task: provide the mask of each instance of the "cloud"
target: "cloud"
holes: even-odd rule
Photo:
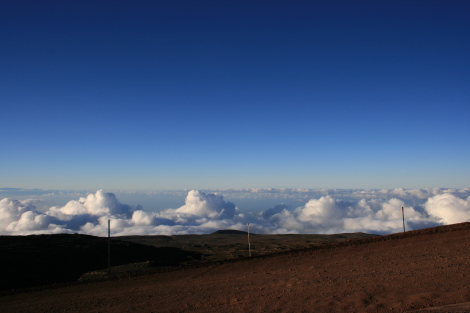
[[[188,193],[186,200],[186,204],[178,209],[175,210],[175,212],[180,213],[185,213],[194,215],[202,217],[206,217],[214,219],[227,218],[232,218],[236,214],[237,210],[236,206],[231,202],[226,202],[223,200],[223,196],[216,194],[206,194],[200,191],[193,190]]]
[[[5,198],[0,201],[0,233],[13,234],[17,233],[21,234],[25,232],[54,233],[59,232],[64,229],[57,225],[61,222],[55,217],[43,214],[37,211],[33,200],[27,200],[21,201]]]
[[[429,199],[425,206],[426,210],[432,215],[438,218],[440,222],[446,224],[450,224],[470,220],[470,196],[466,199],[462,199],[457,197],[450,193],[444,193]]]
[[[388,199],[395,197],[410,203],[417,204],[422,204],[428,199],[437,195],[445,193],[450,193],[459,197],[466,197],[470,196],[470,188],[457,189],[439,188],[409,189],[400,188],[392,189],[315,189],[283,188],[277,189],[271,188],[264,189],[225,189],[209,191],[207,192],[217,192],[221,194],[226,198],[234,200],[239,199],[279,199],[280,203],[283,200],[291,200],[305,203],[312,199],[317,199],[323,196],[330,196],[335,199],[346,200],[354,200],[358,201],[362,199]]]
[[[17,221],[21,218],[22,214],[26,212],[35,212],[36,208],[31,200],[21,201],[11,199],[7,198],[2,199],[4,200],[0,200],[0,229],[6,229],[12,222]]]
[[[261,213],[261,215],[264,219],[268,219],[274,215],[280,213],[284,210],[286,209],[290,209],[290,206],[282,204],[278,205],[277,205],[272,208],[270,208],[267,210]]]
[[[335,200],[330,196],[326,196],[319,199],[311,199],[299,212],[299,219],[303,221],[309,221],[314,222],[318,224],[328,222],[328,221],[341,219],[345,216],[347,211],[345,206],[342,201]]]
[[[278,194],[294,196],[315,193],[317,196],[306,201],[304,205],[295,208],[281,203],[260,213],[241,212],[235,204],[224,200],[222,193],[207,193],[195,190],[187,192],[185,204],[179,208],[166,210],[159,212],[147,212],[140,206],[133,206],[120,203],[115,194],[101,190],[70,201],[63,206],[53,206],[43,212],[36,209],[35,200],[17,200],[6,198],[0,201],[0,235],[19,235],[43,233],[77,232],[100,236],[107,236],[107,220],[111,220],[112,236],[125,235],[154,235],[199,234],[210,233],[219,229],[231,229],[246,230],[246,226],[249,222],[253,233],[324,233],[363,232],[385,234],[403,231],[401,207],[404,207],[407,230],[417,229],[452,223],[464,222],[470,219],[470,202],[469,189],[456,190],[436,188],[437,189],[351,190],[323,190],[319,191],[283,189],[229,191],[233,193]]]
[[[392,198],[387,200],[375,199],[369,200],[363,199],[357,202],[347,202],[335,199],[331,196],[324,196],[317,199],[312,199],[304,206],[291,211],[286,209],[269,217],[270,223],[280,229],[302,233],[328,233],[351,232],[364,232],[382,234],[402,231],[402,213],[401,208],[404,207],[405,216],[410,230],[416,227],[424,228],[434,226],[439,224],[437,220],[425,212],[421,212],[413,207],[406,205],[404,201],[396,198]]]
[[[130,217],[134,209],[130,206],[125,204],[121,204],[113,193],[107,193],[102,190],[98,190],[95,194],[90,194],[86,197],[82,197],[77,201],[73,200],[68,202],[64,207],[55,207],[51,208],[51,213],[55,213],[58,217],[71,216],[79,214],[87,214],[100,216],[107,215],[125,215],[126,217]]]

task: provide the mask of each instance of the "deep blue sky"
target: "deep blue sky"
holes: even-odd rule
[[[383,188],[470,187],[469,147],[470,79],[470,1],[376,1],[227,1],[77,1],[38,1],[4,0],[0,2],[0,121],[2,126],[0,187],[92,189],[105,188],[140,189],[293,187],[316,188]]]

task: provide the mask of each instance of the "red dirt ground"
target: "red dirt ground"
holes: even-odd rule
[[[7,312],[399,312],[429,309],[424,312],[470,312],[470,305],[461,303],[470,301],[470,222],[423,230],[334,244],[319,250],[306,250],[213,265],[182,269],[176,271],[124,279],[0,296],[0,312]],[[441,307],[449,304],[460,304],[446,307]]]

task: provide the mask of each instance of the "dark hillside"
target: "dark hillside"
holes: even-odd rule
[[[0,236],[0,247],[2,254],[0,261],[0,290],[12,289],[64,282],[75,281],[83,274],[87,272],[108,267],[108,242],[107,238],[76,234],[56,234],[52,235],[6,236]],[[185,252],[180,249],[170,247],[158,248],[141,244],[116,240],[111,240],[111,266],[137,262],[153,261],[156,266],[163,265],[177,265],[182,260],[189,256],[197,257],[195,252]]]

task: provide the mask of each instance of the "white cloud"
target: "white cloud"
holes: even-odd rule
[[[402,228],[402,212],[401,208],[404,207],[406,219],[410,225],[408,229],[420,226],[425,227],[429,225],[436,225],[437,220],[405,204],[403,200],[392,198],[388,200],[375,199],[369,200],[363,199],[357,202],[345,202],[341,200],[337,200],[330,196],[310,200],[304,207],[300,207],[292,211],[286,209],[269,217],[271,224],[283,229],[300,233],[326,233],[351,232],[388,233],[400,231]]]
[[[218,219],[222,217],[227,218],[232,218],[237,212],[237,208],[233,203],[229,202],[225,202],[222,195],[214,194],[206,194],[203,192],[194,190],[190,190],[188,194],[186,200],[186,204],[178,209],[175,210],[175,212],[180,213],[185,213],[194,215],[202,217],[206,217],[214,219]]]
[[[60,221],[55,217],[43,214],[37,211],[34,204],[36,200],[25,200],[21,201],[5,198],[0,201],[0,234],[16,234],[45,233],[55,233],[63,231],[66,232],[67,230],[60,226]]]
[[[447,224],[457,223],[466,221],[470,219],[470,196],[466,199],[462,199],[457,197],[450,193],[444,193],[429,199],[425,206],[428,213],[438,218],[440,222]]]
[[[298,216],[299,220],[304,221],[313,221],[319,224],[322,223],[328,222],[332,220],[337,220],[341,219],[346,216],[347,211],[345,206],[342,201],[338,201],[330,196],[326,196],[319,199],[312,199],[299,211],[300,213]]]
[[[54,213],[58,216],[84,214],[88,214],[100,216],[107,215],[123,215],[130,216],[134,209],[130,206],[125,204],[121,204],[113,193],[107,193],[102,190],[98,190],[95,194],[90,194],[86,197],[82,197],[77,201],[73,200],[68,202],[64,207],[55,207],[51,208],[50,213]]]
[[[323,233],[364,232],[384,234],[402,231],[402,208],[403,206],[408,230],[416,229],[451,223],[465,222],[470,218],[470,189],[457,190],[436,188],[437,189],[351,190],[322,190],[274,189],[229,191],[241,195],[249,193],[262,194],[287,195],[291,197],[316,194],[305,205],[295,208],[281,203],[256,215],[248,212],[240,213],[234,203],[224,200],[224,195],[192,190],[187,193],[185,204],[177,209],[169,209],[159,212],[145,212],[141,206],[135,207],[120,203],[114,194],[100,190],[79,199],[70,201],[62,207],[54,206],[42,213],[37,210],[32,199],[20,201],[7,198],[0,201],[0,235],[13,235],[39,233],[77,232],[106,237],[109,218],[113,235],[159,235],[211,233],[219,229],[230,229],[246,230],[246,226],[249,221],[253,233]]]
[[[28,212],[36,212],[36,208],[31,200],[20,201],[7,198],[2,199],[4,200],[0,200],[0,229],[5,229],[13,222],[18,221],[21,217],[23,213]]]

